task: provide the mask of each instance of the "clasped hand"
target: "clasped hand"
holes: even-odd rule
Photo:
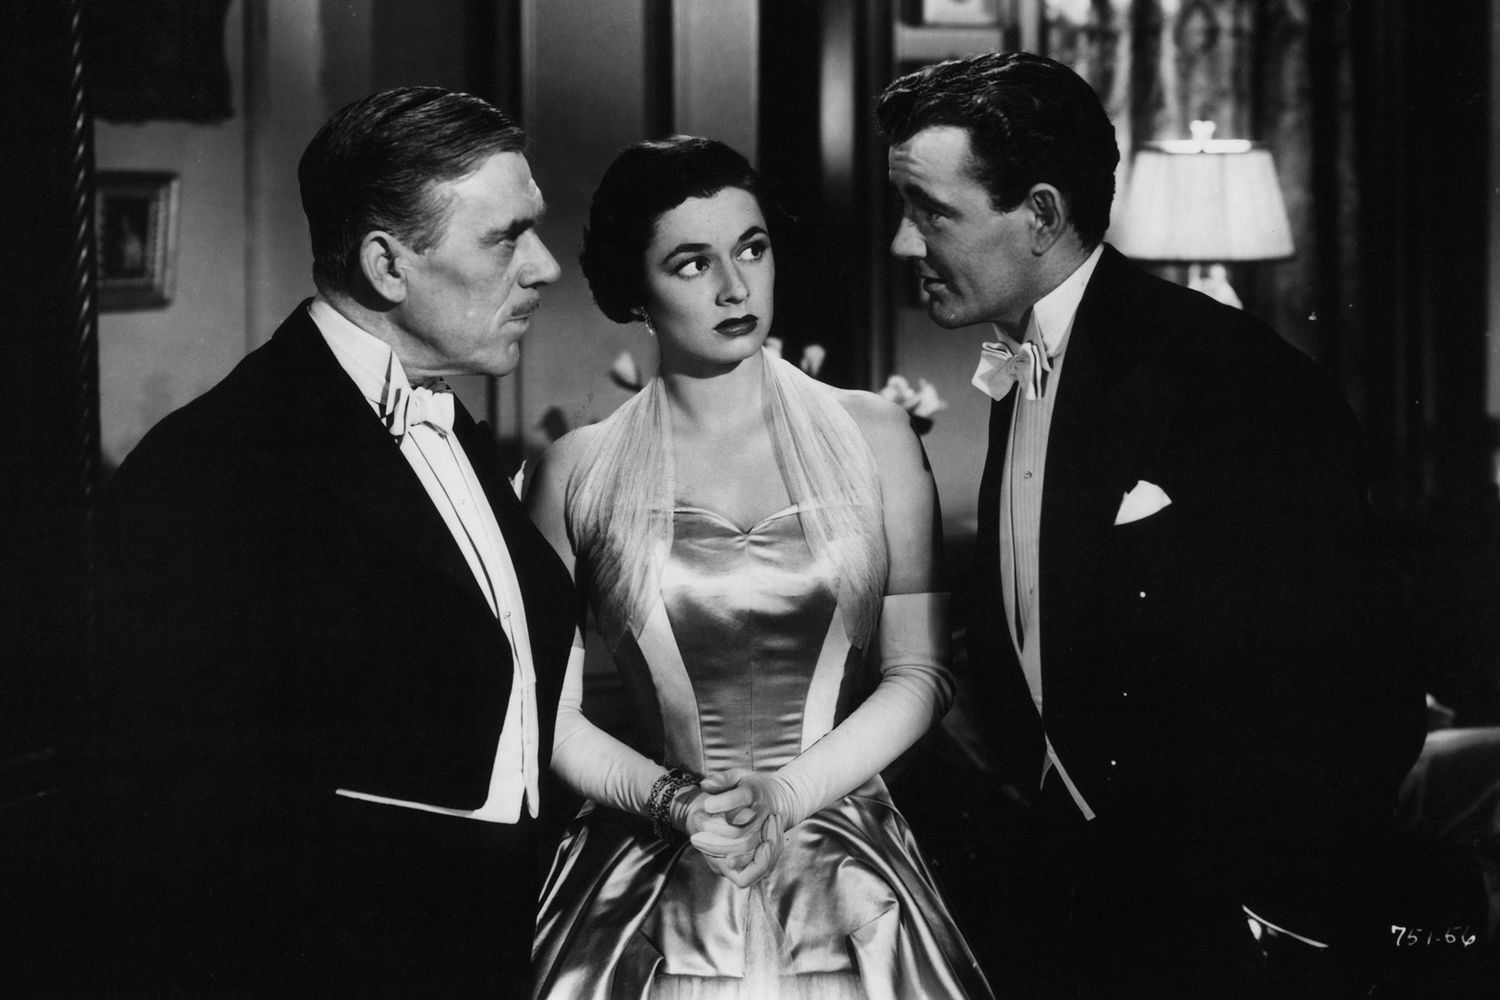
[[[773,774],[734,769],[705,777],[697,787],[678,796],[675,806],[681,807],[681,825],[693,846],[706,860],[710,868],[742,888],[755,884],[774,867],[782,852],[783,838],[793,806],[790,786]]]

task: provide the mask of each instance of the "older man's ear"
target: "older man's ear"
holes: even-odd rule
[[[384,231],[371,231],[362,240],[358,258],[361,272],[372,289],[383,299],[393,304],[404,302],[407,296],[406,273],[404,255],[410,251],[398,238]]]

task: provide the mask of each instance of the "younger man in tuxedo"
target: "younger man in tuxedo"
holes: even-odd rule
[[[1382,642],[1388,573],[1368,539],[1364,464],[1354,419],[1325,375],[1258,321],[1195,292],[1144,274],[1104,243],[1118,158],[1113,128],[1093,90],[1067,67],[1034,55],[994,53],[930,66],[893,82],[880,98],[877,115],[890,144],[889,175],[905,209],[891,252],[918,264],[932,320],[946,328],[993,323],[999,341],[984,345],[975,384],[994,399],[982,486],[970,655],[981,720],[1012,799],[1026,803],[1024,829],[1008,846],[997,912],[1008,916],[992,942],[995,982],[1020,979],[1039,996],[1235,997],[1253,991],[1246,907],[1268,923],[1333,949],[1345,966],[1357,965],[1356,894],[1370,884],[1361,845],[1379,842],[1400,777],[1421,744],[1421,693],[1397,672]]]
[[[453,374],[510,374],[543,289],[560,271],[535,228],[545,206],[524,154],[525,133],[506,115],[479,98],[432,87],[379,92],[337,112],[307,147],[298,170],[319,290],[215,388],[161,422],[123,463],[112,488],[106,847],[115,963],[98,985],[108,996],[379,997],[523,995],[537,895],[537,784],[549,761],[554,713],[575,624],[569,575],[518,505],[486,426],[476,425],[442,380]]]

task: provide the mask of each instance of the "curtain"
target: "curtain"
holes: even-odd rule
[[[1079,72],[1099,91],[1115,124],[1122,152],[1120,190],[1128,183],[1131,153],[1146,141],[1188,138],[1193,119],[1214,120],[1219,138],[1247,138],[1265,145],[1275,157],[1295,243],[1293,259],[1233,267],[1230,278],[1251,311],[1336,375],[1369,430],[1376,456],[1381,500],[1394,511],[1413,512],[1459,500],[1471,506],[1494,494],[1488,455],[1491,431],[1484,418],[1485,289],[1489,10],[1484,0],[1455,0],[1438,15],[1418,0],[1357,4],[1296,0],[1043,0],[1043,49]]]
[[[1099,91],[1115,124],[1121,148],[1120,191],[1128,184],[1131,153],[1146,141],[1190,138],[1190,122],[1203,118],[1216,124],[1215,138],[1249,138],[1268,146],[1275,158],[1292,227],[1296,255],[1288,262],[1238,267],[1232,279],[1251,311],[1261,316],[1301,350],[1320,360],[1337,351],[1337,339],[1323,333],[1330,319],[1317,313],[1319,253],[1313,203],[1314,143],[1309,13],[1303,0],[1050,0],[1045,7],[1045,43],[1050,55],[1072,66]]]
[[[1433,693],[1456,708],[1463,725],[1500,722],[1500,538],[1500,505],[1495,490],[1497,430],[1486,415],[1487,323],[1489,74],[1491,14],[1486,0],[1450,0],[1437,9],[1418,0],[1358,4],[1305,0],[1044,0],[1043,50],[1073,67],[1096,87],[1116,125],[1122,152],[1121,187],[1128,182],[1129,154],[1147,140],[1188,138],[1190,120],[1213,119],[1219,135],[1263,143],[1274,155],[1296,244],[1292,260],[1235,267],[1230,278],[1250,310],[1335,375],[1364,425],[1372,457],[1375,508],[1410,567],[1411,629]]]

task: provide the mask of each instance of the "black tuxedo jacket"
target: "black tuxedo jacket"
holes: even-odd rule
[[[1046,457],[1039,558],[1040,641],[1046,731],[1081,792],[1101,818],[1171,830],[1264,882],[1267,864],[1290,879],[1285,858],[1328,855],[1356,812],[1366,819],[1392,803],[1398,781],[1421,745],[1422,700],[1415,672],[1390,654],[1393,572],[1369,528],[1364,460],[1357,425],[1336,389],[1307,359],[1254,319],[1198,293],[1145,274],[1107,246],[1078,309],[1059,382]],[[980,492],[976,600],[969,633],[980,711],[1006,780],[1034,794],[1043,756],[1042,721],[1033,707],[1005,621],[999,574],[999,488],[1016,396],[1014,392],[992,406],[989,452]],[[1123,496],[1140,481],[1155,483],[1172,501],[1164,510],[1130,524],[1114,524]]]
[[[327,347],[303,306],[220,384],[152,429],[115,475],[110,506],[106,777],[109,943],[120,960],[102,991],[125,996],[131,983],[150,995],[323,996],[510,995],[529,957],[537,884],[537,823],[494,824],[336,797],[339,788],[463,810],[484,803],[512,680],[511,649],[449,531],[397,446]],[[567,571],[522,511],[484,429],[460,411],[454,429],[487,494],[519,574],[537,674],[543,770],[577,607]]]

